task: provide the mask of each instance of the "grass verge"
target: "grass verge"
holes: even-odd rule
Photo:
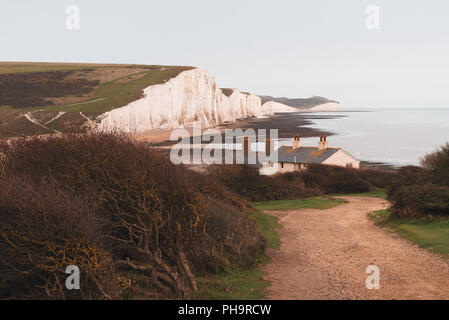
[[[263,280],[264,273],[259,268],[255,267],[248,269],[241,267],[234,267],[213,277],[202,278],[198,278],[198,286],[199,290],[197,296],[192,299],[209,300],[258,300],[263,298],[262,290],[268,286],[269,282]]]
[[[317,197],[313,198],[306,199],[284,200],[280,200],[265,202],[257,202],[252,204],[256,209],[261,210],[275,211],[280,210],[305,209],[305,208],[320,209],[327,209],[332,208],[338,205],[345,203],[345,201],[341,199],[337,199],[328,197]]]
[[[262,290],[268,286],[269,282],[262,279],[265,273],[260,270],[260,266],[270,261],[268,257],[264,255],[258,259],[255,266],[249,268],[241,266],[235,265],[221,273],[213,277],[208,277],[198,278],[198,286],[199,290],[197,295],[191,299],[210,300],[257,300],[263,298]],[[254,210],[248,214],[257,224],[267,240],[269,248],[280,249],[280,239],[278,234],[275,229],[281,227],[277,218],[266,214],[258,210]]]
[[[381,210],[371,213],[369,216],[379,227],[386,227],[403,237],[418,245],[419,247],[427,249],[434,253],[439,254],[449,259],[449,218],[436,218],[431,220],[427,219],[399,219],[393,218],[388,210]]]
[[[280,249],[280,238],[278,233],[276,230],[277,228],[281,228],[281,226],[278,222],[278,218],[264,213],[258,210],[254,210],[248,215],[254,220],[255,220],[261,231],[267,240],[268,248]]]
[[[361,193],[343,194],[331,194],[331,196],[350,196],[369,197],[375,197],[380,198],[387,199],[387,194],[385,190],[381,189],[370,192]]]

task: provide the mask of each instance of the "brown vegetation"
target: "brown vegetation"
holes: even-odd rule
[[[344,194],[365,192],[372,191],[379,188],[386,188],[396,173],[389,172],[382,172],[365,169],[360,170],[322,165],[312,165],[305,171],[289,173],[272,176],[261,176],[256,168],[243,165],[216,165],[209,168],[211,175],[229,189],[251,201],[267,201],[272,200],[304,198],[326,194],[340,193]]]
[[[42,70],[36,69],[37,72],[18,72],[13,68],[8,69],[5,65],[0,63],[0,106],[9,106],[15,108],[33,108],[47,106],[60,106],[74,104],[93,98],[95,90],[102,84],[108,82],[116,80],[122,82],[127,82],[142,76],[142,73],[151,69],[151,67],[86,65],[63,66],[63,64],[59,66],[60,70],[57,69],[58,65],[53,68],[49,66],[45,70],[45,64],[42,64]],[[18,67],[22,67],[26,69],[27,64],[21,65],[19,63]]]
[[[0,180],[0,201],[1,205],[0,224],[0,298],[29,299],[51,298],[56,299],[72,298],[77,299],[114,298],[118,294],[111,256],[106,249],[102,233],[102,223],[95,215],[95,204],[86,199],[64,191],[58,187],[47,183],[36,185],[21,177]],[[81,290],[69,291],[65,289],[65,268],[70,265],[77,265],[82,271]]]
[[[55,71],[51,72],[26,73],[10,74],[0,74],[0,106],[8,106],[16,108],[35,107],[53,105],[51,98],[55,98],[67,96],[81,96],[93,92],[99,84],[99,80],[89,80],[82,78],[70,77],[75,71]]]
[[[69,133],[85,131],[85,127],[91,124],[91,120],[95,120],[97,116],[112,109],[122,107],[142,97],[143,89],[150,86],[164,83],[184,71],[192,69],[192,67],[172,66],[116,65],[74,64],[0,63],[0,135],[12,137],[60,132]],[[60,113],[65,113],[62,117]]]
[[[9,144],[3,143],[0,150],[3,154],[0,196],[0,243],[2,255],[0,262],[0,298],[38,297],[43,298],[71,298],[61,286],[62,268],[67,264],[75,264],[89,274],[82,293],[83,298],[113,298],[118,296],[142,294],[147,297],[160,298],[180,298],[196,289],[196,275],[219,271],[236,261],[249,265],[265,248],[265,241],[254,224],[243,211],[249,206],[246,202],[208,179],[181,166],[176,166],[163,156],[141,143],[137,143],[122,135],[89,134],[42,138],[18,139]],[[145,279],[144,283],[128,285],[135,280],[129,274],[138,274]],[[20,224],[26,224],[28,229],[20,230]]]
[[[446,144],[433,153],[426,155],[422,161],[422,167],[405,167],[400,170],[397,178],[388,190],[389,197],[392,201],[394,205],[392,211],[394,216],[410,218],[437,215],[449,216],[449,144]]]

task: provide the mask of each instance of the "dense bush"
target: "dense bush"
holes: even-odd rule
[[[89,225],[82,228],[102,238],[86,244],[105,254],[103,258],[112,261],[109,268],[102,267],[99,274],[119,274],[123,271],[140,273],[149,279],[149,291],[158,297],[182,297],[192,290],[196,290],[195,274],[221,270],[234,261],[243,261],[249,264],[264,248],[265,244],[253,221],[240,212],[248,206],[245,201],[206,178],[182,166],[175,166],[162,155],[152,150],[145,144],[134,142],[124,135],[90,134],[42,138],[18,139],[9,144],[3,143],[0,151],[3,155],[1,179],[7,191],[0,200],[0,209],[2,213],[1,238],[3,248],[9,248],[0,262],[0,269],[8,268],[28,270],[24,261],[31,265],[37,261],[27,261],[27,242],[20,242],[18,246],[9,240],[8,232],[14,232],[22,220],[33,217],[34,221],[43,223],[42,228],[35,228],[28,241],[47,241],[52,248],[56,244],[62,248],[90,239],[87,234],[79,234],[71,229],[61,234],[68,243],[61,242],[57,236],[59,228],[52,219],[48,220],[46,210],[34,212],[33,203],[47,203],[54,219],[61,221],[68,215],[71,225],[82,220]],[[59,267],[52,273],[30,275],[33,279],[22,279],[21,286],[13,287],[8,286],[15,272],[0,273],[0,290],[2,298],[25,295],[27,285],[33,284],[33,292],[41,290],[40,295],[50,298],[61,298],[61,291],[49,291],[37,284],[41,281],[49,282],[52,288],[60,286],[60,281],[55,282],[54,274],[61,271]],[[10,193],[16,179],[24,179],[22,188],[32,195],[28,206],[22,207],[20,196],[20,188],[15,195]],[[97,286],[104,297],[110,297],[121,289],[118,283],[110,294],[96,277]],[[4,261],[10,260],[14,254],[20,257],[16,266],[7,266]],[[72,259],[79,259],[85,249],[77,247],[72,253]],[[48,253],[49,259],[55,259],[58,251]],[[95,298],[99,295],[90,291],[84,296]],[[53,185],[57,196],[46,187]],[[127,278],[119,283],[130,283]],[[51,203],[55,197],[62,200]],[[45,231],[47,227],[54,231],[49,233]],[[89,214],[92,219],[81,218]],[[114,284],[113,280],[106,279],[108,283]],[[37,247],[36,253],[44,249]],[[91,263],[87,255],[86,264]]]
[[[395,178],[392,182],[388,187],[387,191],[389,198],[392,198],[395,193],[401,188],[405,186],[417,185],[422,184],[429,182],[428,174],[428,170],[421,167],[413,166],[407,166],[399,169],[397,174]]]
[[[423,185],[414,185],[404,186],[400,188],[393,194],[391,199],[394,203],[394,212],[397,217],[411,218],[429,215],[436,215],[449,214],[449,188],[432,184],[425,184]]]
[[[250,201],[260,201],[286,199],[303,198],[316,195],[320,192],[315,188],[307,188],[304,182],[299,175],[292,173],[281,175],[275,177],[261,176],[256,168],[246,165],[214,165],[209,168],[209,173],[213,179],[221,182],[226,187]]]
[[[324,193],[356,193],[372,191],[375,187],[367,181],[361,178],[359,170],[334,166],[312,165],[307,171],[307,173],[321,177],[319,187]]]
[[[440,148],[435,152],[426,155],[422,161],[422,166],[431,172],[431,179],[436,183],[442,185],[449,186],[449,143]]]
[[[95,215],[95,204],[84,198],[61,190],[54,185],[46,184],[33,185],[24,178],[17,177],[12,179],[0,179],[0,298],[30,298],[35,299],[46,298],[75,298],[94,299],[106,297],[113,298],[119,294],[111,257],[105,246],[101,222]],[[83,271],[81,290],[65,291],[65,268],[70,265],[76,265]]]
[[[304,171],[281,174],[273,176],[261,176],[256,168],[245,165],[217,165],[210,167],[209,172],[216,180],[221,181],[226,187],[239,194],[251,201],[267,201],[271,200],[305,198],[324,194],[341,193],[357,193],[370,191],[379,188],[384,188],[392,181],[392,177],[396,174],[389,172],[379,172],[372,170],[359,170],[332,166],[316,165],[309,166],[309,169]]]
[[[388,194],[390,199],[393,203],[392,211],[394,216],[399,217],[418,217],[432,215],[449,215],[449,145],[445,145],[435,152],[425,156],[422,162],[422,167],[405,167],[400,169],[397,177],[388,189]]]
[[[255,258],[254,254],[263,252],[267,246],[266,239],[255,229],[253,224],[248,222],[248,218],[247,213],[243,212],[230,204],[216,199],[209,199],[209,212],[210,216],[206,228],[206,232],[198,237],[195,244],[195,250],[190,251],[190,257],[195,273],[202,274],[212,273],[221,271],[232,263],[237,263],[244,266],[249,266]]]

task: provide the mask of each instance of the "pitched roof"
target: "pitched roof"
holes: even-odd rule
[[[342,149],[339,148],[327,148],[323,150],[320,150],[316,147],[302,147],[297,149],[293,149],[290,147],[283,146],[278,149],[278,162],[295,163],[311,164],[314,163],[322,163],[336,153]],[[296,156],[296,161],[294,160]]]

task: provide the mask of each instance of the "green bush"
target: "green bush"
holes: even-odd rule
[[[397,174],[390,184],[387,189],[387,193],[390,199],[395,193],[401,188],[405,186],[428,183],[429,181],[428,172],[429,171],[421,167],[413,166],[407,166],[399,169]]]
[[[215,180],[219,181],[226,187],[250,201],[254,202],[276,200],[287,200],[311,197],[326,194],[338,193],[340,194],[370,192],[376,188],[386,187],[392,181],[396,174],[393,172],[378,172],[373,170],[353,169],[333,166],[319,165],[311,165],[307,170],[295,172],[280,174],[272,176],[261,176],[256,168],[246,165],[217,165],[209,167],[209,173]]]
[[[393,214],[398,217],[405,217],[409,218],[430,215],[449,215],[449,188],[444,186],[439,186],[432,184],[425,184],[423,185],[408,185],[400,188],[393,194],[392,199],[394,203],[393,208]]]
[[[260,175],[256,168],[246,165],[214,165],[209,168],[209,174],[215,180],[219,181],[226,187],[250,201],[262,201],[286,199],[304,198],[318,195],[320,191],[316,188],[307,188],[300,174],[294,173],[289,173],[272,177]]]
[[[430,154],[426,155],[422,161],[422,166],[426,169],[430,171],[432,176],[432,180],[436,183],[447,186],[449,186],[449,143],[437,149],[437,151]]]
[[[319,187],[323,192],[328,194],[335,193],[339,194],[368,192],[373,190],[375,188],[367,181],[362,179],[360,176],[361,171],[354,169],[333,166],[315,165],[311,165],[308,170],[309,175],[321,176]]]
[[[394,214],[398,217],[415,217],[433,215],[443,215],[447,216],[449,213],[449,143],[434,152],[425,156],[422,162],[422,167],[409,166],[400,169],[397,176],[388,189],[388,197],[393,203]]]

